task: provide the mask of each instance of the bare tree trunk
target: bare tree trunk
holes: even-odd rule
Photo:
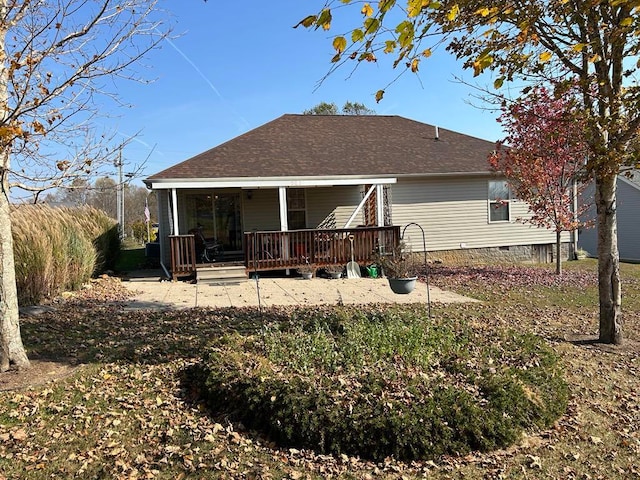
[[[616,184],[617,176],[614,172],[601,175],[597,175],[595,198],[597,210],[598,244],[598,256],[599,300],[600,309],[599,318],[599,341],[603,343],[621,344],[623,340],[621,306],[621,285],[619,267],[619,255],[617,241]]]
[[[2,153],[3,160],[1,173],[2,183],[0,195],[0,333],[0,371],[5,371],[9,369],[11,363],[22,369],[30,366],[21,338],[19,323],[19,315],[15,274],[13,245],[6,164],[8,160],[8,151]]]
[[[561,252],[561,233],[563,232],[557,231],[556,232],[556,274],[559,275],[562,273]]]
[[[15,274],[14,255],[9,196],[9,183],[8,179],[10,164],[10,152],[5,138],[0,138],[3,145],[0,149],[0,371],[5,371],[9,369],[11,362],[21,369],[31,366],[22,342],[19,325],[19,315]],[[0,32],[0,105],[6,109],[8,102],[8,72],[6,64],[5,45],[6,25],[5,24]],[[6,0],[1,0],[0,5],[0,12],[3,16],[6,12],[7,4]],[[4,125],[6,112],[1,111],[2,119]]]

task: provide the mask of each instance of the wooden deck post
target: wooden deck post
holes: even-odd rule
[[[193,275],[196,273],[196,258],[195,239],[194,235],[169,235],[170,242],[171,260],[171,274],[174,281],[179,277]]]

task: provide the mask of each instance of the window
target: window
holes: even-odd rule
[[[288,227],[291,230],[306,229],[306,204],[305,189],[287,189],[287,205]]]
[[[489,222],[504,222],[510,220],[510,190],[507,181],[489,181]]]

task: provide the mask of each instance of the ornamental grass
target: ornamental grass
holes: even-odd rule
[[[111,265],[108,259],[115,259],[119,248],[119,243],[116,223],[103,212],[90,207],[74,208],[56,208],[40,205],[19,205],[12,208],[11,215],[13,234],[16,278],[19,305],[37,304],[46,298],[67,290],[76,290],[93,276]]]

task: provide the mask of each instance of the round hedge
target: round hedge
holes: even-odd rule
[[[300,310],[287,324],[252,336],[230,335],[217,341],[202,363],[205,399],[215,412],[227,414],[252,429],[261,431],[283,446],[313,449],[321,453],[356,455],[376,461],[391,456],[402,460],[433,459],[445,454],[464,454],[474,450],[485,451],[506,446],[517,440],[525,429],[548,427],[566,410],[568,392],[554,352],[540,338],[511,331],[497,331],[453,321],[426,319],[413,306],[363,311],[346,309]]]

